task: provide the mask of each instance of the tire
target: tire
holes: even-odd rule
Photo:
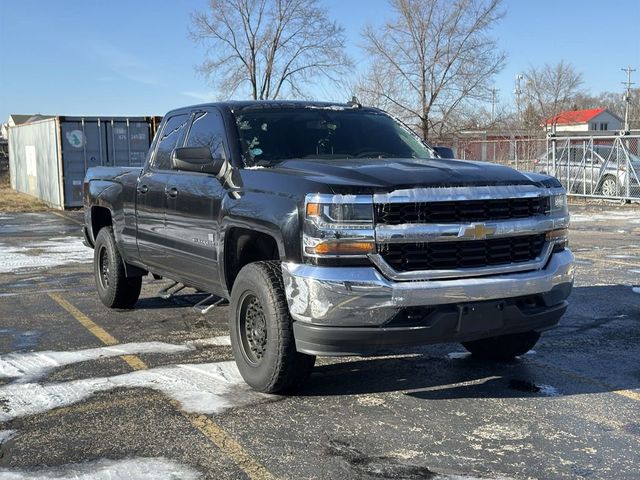
[[[606,176],[601,183],[599,191],[601,195],[609,197],[614,197],[620,195],[621,189],[619,184],[616,178],[611,176]]]
[[[100,299],[104,305],[110,308],[132,309],[139,297],[142,283],[142,277],[126,277],[124,263],[117,248],[112,227],[103,227],[99,232],[96,239],[94,251],[94,274],[97,291]]]
[[[540,337],[540,332],[531,331],[522,333],[505,335],[461,343],[474,357],[482,359],[501,361],[507,361],[524,354],[534,347]]]
[[[236,363],[243,378],[252,388],[260,392],[271,393],[290,391],[302,385],[309,376],[315,362],[315,357],[297,352],[293,334],[292,319],[289,312],[282,276],[280,262],[274,261],[262,261],[249,264],[242,268],[235,280],[231,294],[229,314],[231,344]]]

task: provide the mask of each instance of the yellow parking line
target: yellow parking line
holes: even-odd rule
[[[110,346],[118,344],[118,340],[98,325],[65,299],[56,293],[48,293],[49,297],[53,299],[57,303],[68,312],[82,325],[88,330],[104,344]],[[146,369],[147,367],[141,359],[133,355],[123,355],[121,358],[135,370]]]
[[[640,393],[633,390],[624,389],[622,390],[616,390],[610,385],[597,379],[590,377],[568,370],[564,368],[538,361],[537,360],[527,359],[527,362],[538,366],[544,368],[555,370],[562,374],[583,382],[589,383],[610,391],[611,393],[631,399],[636,401],[640,401]]]
[[[636,401],[640,401],[640,393],[637,392],[632,390],[619,390],[612,392],[614,393],[631,399]]]
[[[256,460],[234,439],[212,420],[204,415],[194,414],[183,411],[177,401],[169,400],[172,406],[177,410],[197,429],[202,433],[225,454],[232,459],[245,474],[252,480],[270,480],[276,478],[261,464]],[[87,329],[106,345],[112,345],[119,344],[118,340],[97,324],[64,298],[54,293],[47,293],[51,298],[74,317],[77,321]],[[148,368],[145,362],[135,355],[124,355],[120,357],[135,370],[143,370]]]

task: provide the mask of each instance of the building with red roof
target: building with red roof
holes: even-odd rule
[[[551,131],[555,124],[555,131],[560,132],[576,132],[599,131],[616,131],[622,129],[622,119],[608,110],[606,107],[582,110],[568,111],[561,112],[546,120],[544,126],[547,131]]]

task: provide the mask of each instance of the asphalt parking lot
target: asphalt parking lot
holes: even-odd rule
[[[192,292],[164,301],[155,295],[168,281],[146,278],[141,298],[134,311],[107,311],[94,292],[90,250],[81,245],[79,230],[80,213],[0,214],[0,479],[88,478],[176,478],[185,479],[262,478],[325,479],[362,478],[416,479],[421,478],[637,478],[640,467],[640,296],[632,287],[640,285],[640,211],[637,207],[581,206],[572,208],[571,244],[577,258],[576,283],[569,310],[558,328],[545,333],[534,351],[509,364],[483,363],[471,359],[458,344],[449,344],[409,349],[392,357],[320,359],[308,385],[294,397],[255,394],[244,385],[233,365],[224,306],[204,316],[188,307],[200,298]]]

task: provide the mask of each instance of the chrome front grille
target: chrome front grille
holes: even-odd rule
[[[375,205],[376,224],[392,225],[413,224],[476,222],[517,219],[527,218],[546,214],[549,210],[549,196],[540,196],[538,197],[508,198],[456,201],[445,201],[402,203],[379,203]]]
[[[436,270],[471,269],[527,262],[533,261],[541,256],[545,243],[545,234],[537,234],[511,237],[466,241],[430,242],[414,243],[395,243],[378,245],[378,254],[395,270],[399,272]]]

